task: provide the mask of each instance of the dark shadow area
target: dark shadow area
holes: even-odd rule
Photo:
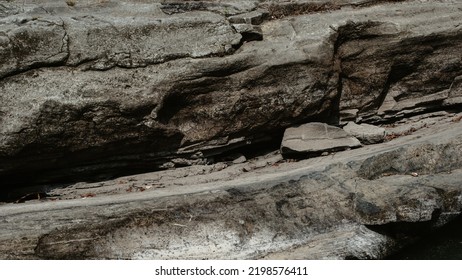
[[[386,259],[395,260],[462,260],[462,216],[460,216],[441,228],[424,236],[416,242],[410,245],[405,247],[397,253],[390,256]]]
[[[7,202],[20,203],[29,200],[36,200],[48,197],[47,193],[54,189],[61,188],[80,182],[91,183],[114,179],[119,177],[158,171],[173,167],[164,166],[174,158],[191,158],[195,151],[179,155],[173,150],[166,152],[151,152],[157,147],[150,145],[125,145],[121,144],[113,147],[97,148],[77,152],[64,154],[50,160],[39,158],[33,161],[20,158],[15,159],[19,162],[22,162],[21,166],[9,173],[0,174],[0,202]],[[284,129],[276,129],[267,133],[257,134],[250,140],[215,148],[203,149],[203,155],[209,163],[225,162],[232,161],[234,155],[244,155],[247,160],[273,152],[279,149]],[[176,145],[180,139],[173,138],[169,140]],[[190,165],[175,164],[174,169]]]

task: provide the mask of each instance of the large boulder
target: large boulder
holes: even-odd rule
[[[281,145],[281,153],[285,156],[289,156],[318,155],[324,152],[330,152],[360,147],[361,145],[358,139],[350,135],[340,128],[328,125],[324,123],[308,123],[302,125],[286,129],[284,135]]]

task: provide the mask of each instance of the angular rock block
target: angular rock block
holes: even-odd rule
[[[281,153],[286,157],[294,157],[308,155],[316,155],[327,151],[327,152],[343,150],[351,148],[356,148],[362,146],[359,140],[345,132],[343,129],[325,124],[326,123],[308,123],[299,126],[286,129],[283,138],[281,146]]]
[[[349,134],[355,137],[363,144],[373,144],[383,142],[385,134],[385,129],[380,127],[368,124],[356,124],[353,122],[349,122],[343,129]]]

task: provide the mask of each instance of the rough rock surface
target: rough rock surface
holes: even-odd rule
[[[316,155],[322,154],[324,152],[333,152],[347,149],[360,147],[361,143],[356,139],[340,128],[321,123],[315,123],[309,123],[289,128],[285,130],[281,145],[281,153],[285,156]]]
[[[61,192],[86,200],[51,201],[21,205],[2,205],[0,213],[0,257],[5,258],[160,258],[179,257],[256,258],[296,249],[297,256],[320,258],[379,258],[403,244],[402,233],[392,234],[401,222],[418,226],[409,230],[413,233],[439,225],[460,211],[460,115],[446,116],[460,111],[462,104],[462,3],[458,0],[428,1],[424,0],[392,1],[362,0],[270,1],[224,0],[217,1],[123,0],[93,1],[76,0],[73,6],[62,0],[0,1],[0,196],[1,200],[20,201]],[[385,128],[388,142],[298,163],[283,160],[277,152],[264,160],[252,161],[255,155],[281,141],[284,130],[296,124],[314,122],[338,125],[349,121],[378,124]],[[144,177],[146,181],[103,181],[109,178],[152,170],[164,170]],[[247,161],[235,164],[223,158],[240,153],[245,154]],[[352,245],[340,240],[356,236],[358,242]],[[437,130],[433,124],[442,122],[445,131]],[[329,245],[342,246],[343,250],[329,250]],[[317,201],[323,201],[329,208],[319,208]],[[189,166],[189,171],[168,169]],[[419,129],[428,132],[416,139]],[[413,117],[404,126],[398,122]],[[188,181],[191,172],[198,181]],[[431,115],[446,110],[446,115]],[[282,170],[273,176],[273,168]],[[115,192],[121,196],[103,196]],[[208,248],[216,246],[215,255]],[[318,208],[325,213],[311,211]]]
[[[343,128],[347,133],[355,137],[363,144],[373,144],[383,142],[385,138],[385,129],[383,128],[368,124],[356,124],[353,122],[349,122]]]
[[[129,171],[134,172],[207,162],[224,151],[264,141],[279,141],[284,129],[293,124],[316,120],[334,124],[347,119],[375,122],[388,121],[408,115],[460,105],[462,65],[460,56],[462,21],[460,1],[360,1],[338,0],[310,2],[196,1],[105,1],[93,4],[77,0],[73,7],[63,1],[41,0],[32,3],[15,1],[1,2],[0,35],[0,177],[3,193],[25,186],[72,182],[79,178],[98,179]],[[253,29],[244,28],[237,32],[232,22],[242,22]],[[179,165],[173,158],[183,158]]]
[[[78,259],[82,258],[135,259],[240,259],[244,258],[295,259],[378,259],[391,254],[423,233],[439,227],[459,215],[462,208],[462,123],[449,120],[384,143],[337,153],[332,156],[308,159],[297,162],[275,160],[273,156],[259,159],[269,164],[263,165],[253,161],[247,164],[262,167],[249,172],[242,171],[245,164],[218,167],[211,173],[193,167],[126,177],[96,185],[83,183],[60,191],[63,197],[52,197],[42,201],[29,201],[23,204],[0,205],[0,258],[44,259]],[[100,190],[111,190],[115,195],[103,195]]]

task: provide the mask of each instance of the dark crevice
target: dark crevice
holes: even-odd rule
[[[204,152],[207,154],[214,155],[217,162],[227,161],[232,156],[237,154],[241,154],[245,156],[247,160],[268,154],[269,153],[276,151],[280,148],[284,132],[284,129],[276,129],[271,131],[267,131],[265,134],[255,135],[252,140],[247,141],[239,145],[236,145],[235,148],[229,147],[222,151],[217,153],[212,150]]]
[[[39,135],[38,141],[25,146],[13,157],[3,158],[0,164],[3,170],[0,175],[0,200],[13,201],[28,193],[43,192],[63,185],[81,181],[98,181],[126,175],[159,170],[164,163],[169,161],[180,145],[183,135],[176,130],[166,128],[148,129],[144,126],[139,126],[145,116],[149,115],[155,105],[149,104],[140,107],[130,108],[120,111],[118,104],[109,102],[92,106],[60,108],[58,104],[49,101],[43,111],[43,115],[37,117],[37,122],[42,123],[36,127],[46,127],[51,131],[40,138],[41,130],[27,131],[17,137],[27,139],[28,134]],[[102,121],[99,127],[92,124],[93,113],[102,107],[106,110],[111,110],[110,118]],[[78,135],[73,134],[75,130],[85,139],[91,143],[92,147],[73,150],[68,149]],[[107,135],[116,133],[119,137],[111,142],[107,143]],[[112,123],[120,120],[127,126],[123,129]],[[66,122],[60,122],[64,118]],[[57,143],[62,146],[57,147]]]
[[[65,154],[53,161],[57,162],[55,166],[45,166],[46,160],[37,162],[40,166],[35,165],[30,167],[24,166],[24,171],[19,175],[17,171],[8,173],[3,173],[0,177],[2,184],[0,191],[0,201],[13,202],[21,200],[23,196],[31,194],[46,193],[53,189],[60,188],[79,182],[86,182],[90,183],[95,182],[113,179],[118,177],[162,170],[161,165],[171,159],[167,157],[160,157],[153,155],[149,155],[149,152],[139,152],[128,155],[111,158],[104,154],[98,155],[98,151],[88,151],[77,154]],[[93,160],[94,156],[98,157],[99,163]],[[116,150],[128,150],[125,146]],[[82,165],[83,161],[87,165]]]
[[[420,235],[418,239],[415,240],[395,253],[387,257],[386,259],[395,260],[451,260],[458,260],[462,259],[462,217],[460,214],[457,218],[440,228],[430,231],[428,231]]]
[[[439,101],[425,106],[421,105],[417,107],[421,110],[415,111],[411,111],[404,114],[396,114],[399,112],[395,112],[393,115],[389,115],[385,118],[375,118],[374,119],[375,115],[363,116],[361,123],[365,123],[377,125],[384,125],[396,123],[398,121],[403,119],[415,117],[420,115],[434,113],[444,111],[450,113],[458,113],[462,112],[462,108],[460,104],[444,105]]]
[[[218,14],[223,16],[223,14],[213,10],[213,8],[219,7],[223,7],[225,8],[230,6],[222,3],[218,3],[198,1],[186,1],[182,2],[178,1],[172,2],[164,2],[160,8],[165,14],[170,15],[195,11],[204,11],[213,12]]]
[[[188,101],[184,98],[186,98],[185,94],[184,94],[180,92],[175,92],[168,94],[163,103],[160,109],[158,110],[157,115],[157,119],[160,123],[164,124],[168,124],[173,117],[182,109],[186,107],[188,105]]]
[[[63,62],[64,65],[66,65],[68,60],[70,56],[70,38],[68,34],[67,27],[65,22],[61,17],[62,24],[63,25],[61,25],[64,31],[64,35],[62,39],[63,41],[63,45],[61,46],[61,50],[63,53],[64,46],[66,47],[66,49],[65,47],[67,55],[65,58]]]
[[[263,35],[260,33],[256,32],[252,32],[248,31],[250,32],[241,32],[242,37],[239,43],[239,44],[233,46],[236,51],[240,49],[244,43],[254,41],[262,41],[263,39]]]
[[[395,248],[392,254],[394,254],[410,244],[415,244],[415,243],[425,239],[433,234],[442,230],[439,224],[439,221],[442,213],[442,209],[435,209],[432,214],[432,218],[428,221],[416,222],[393,222],[385,224],[377,225],[364,225],[369,229],[380,234],[387,236],[391,238],[401,245]]]
[[[316,13],[322,13],[329,12],[341,9],[344,7],[362,8],[369,7],[382,4],[400,2],[405,2],[409,0],[372,0],[370,1],[365,1],[357,3],[352,3],[340,4],[333,2],[335,1],[330,2],[318,3],[312,1],[308,1],[300,3],[294,2],[293,3],[289,2],[274,4],[274,2],[270,4],[265,3],[261,4],[261,7],[268,9],[270,15],[270,19],[280,19],[285,17],[292,16],[302,15]]]
[[[308,14],[320,12],[327,12],[340,9],[342,7],[337,4],[328,2],[326,3],[320,3],[307,2],[303,3],[286,3],[263,5],[262,6],[268,10],[270,19],[280,19],[285,17],[292,16]]]
[[[421,235],[426,233],[431,232],[436,229],[435,225],[442,212],[441,209],[435,209],[432,214],[432,218],[428,221],[418,222],[393,222],[385,224],[377,225],[364,225],[369,229],[383,235],[389,236],[393,238],[404,239],[413,239]]]
[[[33,63],[30,65],[26,67],[20,68],[18,68],[3,75],[0,75],[0,79],[7,79],[15,76],[18,75],[24,74],[30,71],[33,71],[44,68],[54,68],[63,67],[64,65],[64,59],[63,61],[53,62],[54,63],[39,62]]]
[[[388,74],[387,78],[377,99],[373,103],[363,106],[362,110],[357,113],[361,114],[364,111],[369,111],[372,109],[378,109],[382,105],[385,100],[391,86],[405,77],[410,74],[413,73],[417,66],[416,65],[412,65],[405,63],[399,63],[393,65],[390,70]]]
[[[17,172],[9,173],[3,173],[0,179],[2,183],[0,191],[0,201],[7,202],[23,202],[29,200],[36,200],[39,194],[42,200],[50,190],[61,188],[80,182],[90,183],[113,179],[123,176],[165,170],[164,164],[179,158],[190,159],[196,152],[177,154],[173,151],[169,154],[162,154],[149,152],[154,149],[149,147],[156,144],[146,144],[146,152],[142,146],[134,147],[120,143],[111,148],[106,145],[103,150],[96,148],[74,153],[65,153],[55,156],[50,164],[45,164],[48,160],[40,159],[27,161],[30,166],[24,166],[19,169],[22,170],[20,177]],[[204,149],[200,150],[209,163],[226,162],[231,163],[230,158],[242,154],[249,160],[278,150],[281,142],[284,130],[268,131],[263,135],[248,137],[246,141],[215,148]],[[178,146],[181,138],[170,140],[173,144],[176,140]],[[191,164],[180,165],[175,163],[175,167],[189,166]],[[117,154],[117,156],[110,156],[110,154]],[[31,146],[32,151],[37,149]],[[22,161],[20,157],[16,160]],[[120,153],[125,150],[125,154]]]
[[[351,6],[357,8],[362,8],[369,7],[382,4],[391,3],[396,3],[410,1],[408,0],[369,0],[371,1],[367,1],[356,3],[348,4],[348,6]]]

